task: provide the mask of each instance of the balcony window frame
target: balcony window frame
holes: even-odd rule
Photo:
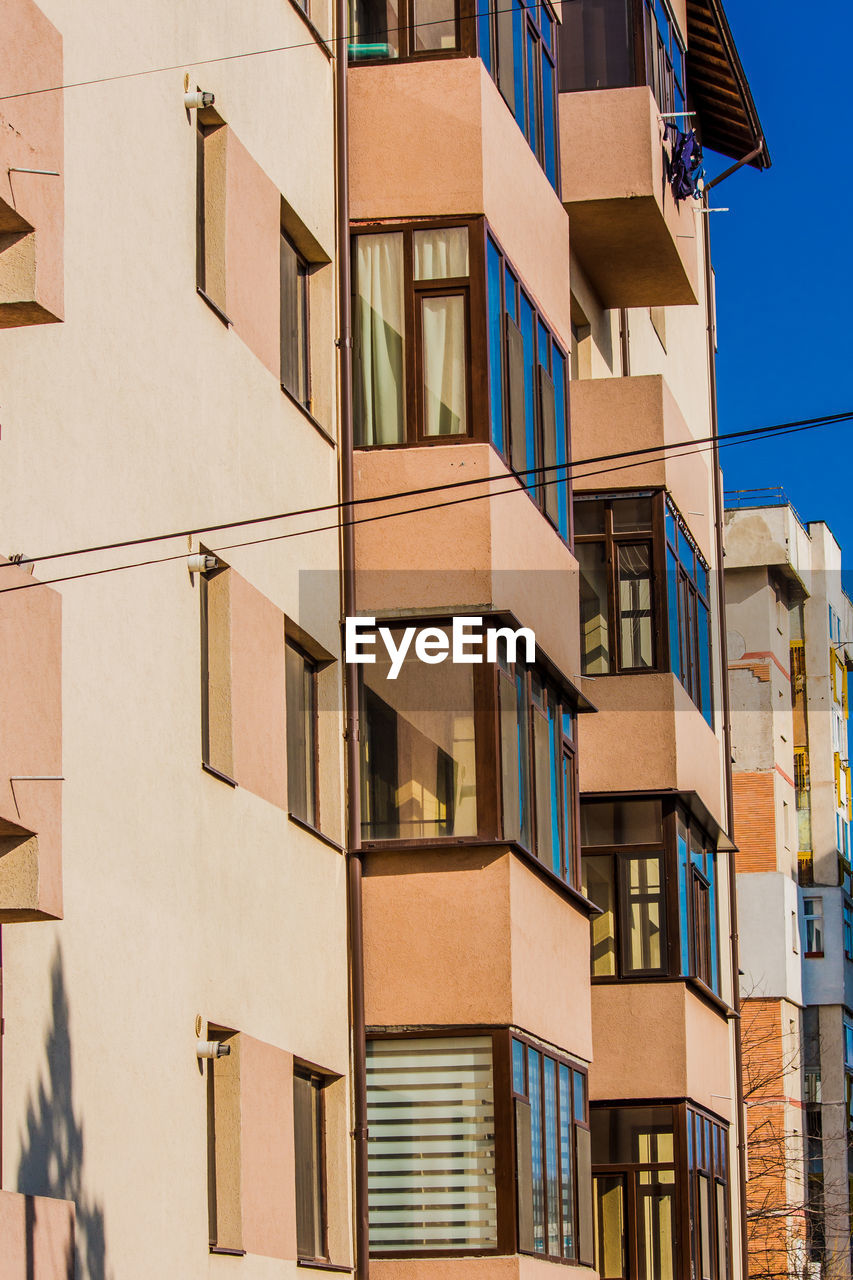
[[[476,836],[378,837],[363,829],[362,842],[364,848],[406,848],[452,847],[476,841],[511,845],[546,875],[576,895],[580,895],[580,804],[577,753],[577,719],[580,697],[546,656],[538,652],[533,667],[520,660],[511,666],[503,662],[472,664],[472,675],[477,815]],[[535,808],[527,840],[507,830],[503,813],[504,787],[502,772],[501,713],[500,684],[517,678],[522,682],[527,713],[528,790],[535,806],[536,783],[535,770],[534,711],[541,716],[541,707],[534,707],[534,678],[538,680],[554,699],[555,757],[560,771],[556,783],[558,826],[560,834],[560,872],[538,856]],[[377,619],[377,627],[430,626],[450,628],[452,615],[435,616]],[[484,631],[502,626],[518,627],[515,619],[504,614],[483,614]],[[567,826],[564,791],[567,767],[574,811]],[[360,675],[360,698],[364,701],[366,668]],[[565,732],[564,715],[571,717],[571,732]],[[417,661],[412,648],[405,661]],[[367,785],[367,777],[362,775],[362,786]],[[556,741],[559,726],[559,752]]]
[[[355,51],[360,47],[353,39],[352,24],[352,14],[349,22],[347,50],[349,65],[356,67],[426,61],[458,57],[475,57],[478,53],[477,45],[476,14],[474,0],[455,0],[454,11],[456,30],[455,48],[420,50],[415,49],[413,33],[416,27],[414,17],[417,0],[400,0],[398,11],[398,23],[395,29],[398,34],[400,47],[397,54],[358,55]]]
[[[688,981],[717,1003],[722,1003],[722,972],[720,960],[720,879],[718,853],[711,838],[678,800],[659,794],[640,795],[581,796],[581,806],[617,803],[656,803],[661,805],[661,837],[660,841],[612,842],[600,845],[582,844],[580,857],[585,868],[589,859],[609,859],[611,868],[609,883],[612,887],[614,932],[612,939],[615,973],[595,973],[593,955],[591,981],[595,984],[668,981]],[[631,946],[628,894],[628,876],[623,863],[658,856],[662,871],[659,897],[664,909],[660,920],[661,963],[655,968],[635,968],[628,962]],[[682,826],[686,833],[685,853],[682,857],[679,842]],[[700,897],[708,915],[698,911]],[[588,896],[585,874],[582,881],[584,896]],[[706,874],[708,857],[711,861],[711,875]]]
[[[297,1257],[303,1263],[328,1263],[330,1257],[328,1243],[328,1175],[326,1141],[326,1106],[325,1091],[330,1079],[310,1067],[295,1063],[293,1073],[294,1109],[294,1151],[296,1202]],[[296,1137],[299,1127],[297,1119],[297,1079],[311,1087],[312,1106],[310,1120],[311,1127],[310,1178],[314,1185],[300,1194],[300,1154]],[[305,1195],[314,1192],[310,1226],[315,1242],[321,1245],[321,1251],[308,1252],[304,1247],[304,1237],[300,1242],[299,1235],[307,1229],[302,1220],[305,1210],[301,1203]]]
[[[366,1027],[367,1040],[372,1042],[481,1037],[490,1039],[492,1047],[492,1086],[495,1128],[494,1134],[496,1207],[496,1247],[492,1249],[392,1250],[371,1253],[370,1257],[383,1260],[406,1259],[493,1257],[527,1253],[540,1259],[547,1256],[520,1248],[518,1132],[516,1117],[516,1101],[525,1098],[514,1091],[512,1042],[516,1040],[563,1065],[583,1078],[585,1121],[576,1127],[589,1131],[589,1110],[588,1064],[541,1042],[520,1028],[488,1025],[408,1028]],[[576,1175],[573,1186],[577,1224],[578,1183]],[[552,1260],[577,1265],[572,1258],[553,1258]]]

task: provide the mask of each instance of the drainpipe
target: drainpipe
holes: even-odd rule
[[[355,1223],[355,1263],[357,1280],[367,1280],[369,1269],[367,1186],[367,1119],[363,923],[362,900],[363,862],[361,831],[358,689],[356,667],[344,662],[344,691],[347,807],[346,838],[353,1113]],[[355,552],[353,522],[354,514],[351,287],[348,162],[348,0],[336,0],[336,168],[337,208],[340,436],[340,476],[342,511],[341,547],[342,557],[342,609],[344,618],[355,615]]]
[[[703,193],[704,251],[711,431],[714,438],[713,461],[718,610],[720,618],[720,651],[725,771],[727,832],[733,843],[734,825],[734,805],[731,772],[732,732],[728,672],[723,534],[724,509],[719,460],[714,311],[708,191],[760,155],[764,148],[763,138],[756,149],[706,185]],[[735,860],[731,852],[728,857],[731,931],[730,936],[733,983],[734,1037],[736,1084],[736,1130],[739,1168],[742,1272],[743,1280],[749,1276],[747,1213],[747,1156],[743,1091],[743,1059],[741,1035],[741,1006],[739,988],[739,950]]]

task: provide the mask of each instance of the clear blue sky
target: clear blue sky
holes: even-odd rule
[[[849,52],[853,38],[853,7],[848,0],[824,0],[813,9],[817,22],[806,22],[802,5],[786,0],[772,4],[746,0],[723,0],[769,146],[773,167],[767,172],[743,169],[712,192],[712,202],[732,211],[711,215],[713,257],[717,276],[718,382],[721,432],[853,409],[853,234],[853,145],[849,123]],[[721,454],[726,489],[782,485],[804,520],[825,519],[843,548],[847,570],[853,568],[853,505],[849,475],[853,423],[757,444],[727,448]],[[708,152],[705,165],[712,176],[728,163]]]

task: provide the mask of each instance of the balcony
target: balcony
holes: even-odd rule
[[[560,94],[559,120],[563,202],[569,214],[573,248],[605,308],[665,306],[696,304],[699,298],[699,229],[693,201],[676,204],[668,183],[663,128],[655,99],[647,86]]]
[[[71,1201],[0,1191],[0,1240],[2,1244],[2,1260],[0,1270],[4,1280],[69,1280],[74,1274],[74,1244],[75,1206]]]
[[[592,986],[593,1062],[590,1071],[590,1100],[669,1098],[690,1098],[724,1118],[732,1119],[728,1024],[723,1013],[711,1008],[683,982],[596,985]]]
[[[358,499],[468,480],[474,482],[461,490],[438,491],[420,498],[390,499],[360,509],[371,516],[415,508],[412,513],[364,523],[356,531],[359,612],[378,616],[444,610],[449,613],[505,611],[535,630],[537,642],[563,672],[576,673],[580,668],[575,559],[567,545],[544,517],[498,454],[486,443],[472,443],[358,451],[355,457],[355,490]],[[417,511],[443,502],[455,504]]]
[[[61,608],[59,595],[48,587],[35,585],[31,574],[0,561],[2,588],[21,587],[0,596],[0,665],[6,675],[0,686],[0,720],[4,729],[0,742],[0,922],[62,918],[61,839]]]
[[[4,7],[4,39],[0,59],[0,81],[4,85],[0,135],[0,328],[52,322],[63,319],[63,264],[64,178],[63,94],[52,93],[15,97],[37,86],[63,83],[62,37],[32,0],[13,0]]]
[[[353,222],[484,215],[513,265],[562,341],[566,341],[571,330],[567,284],[569,265],[568,219],[552,186],[481,58],[456,56],[427,61],[354,66],[349,73],[350,182],[350,215]]]
[[[368,1026],[512,1025],[532,1028],[543,1038],[588,1060],[591,1055],[590,1031],[589,925],[585,914],[561,898],[534,871],[503,846],[413,852],[371,851],[364,883],[366,1014]],[[572,974],[571,982],[558,981],[559,974]]]
[[[671,450],[673,445],[691,443],[693,436],[664,377],[657,375],[573,380],[570,385],[573,456],[583,458],[646,449],[668,451],[649,455],[647,459],[640,457],[627,473],[616,460],[613,472],[602,471],[602,463],[591,465],[595,475],[586,480],[580,466],[573,474],[573,492],[605,492],[630,486],[637,489],[666,488],[681,512],[691,512],[690,529],[706,559],[711,559],[714,538],[712,513],[708,499],[712,482],[711,455],[695,449],[685,453]]]

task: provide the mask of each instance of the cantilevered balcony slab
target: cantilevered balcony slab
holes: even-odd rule
[[[696,304],[699,296],[699,219],[692,199],[676,205],[667,178],[662,125],[655,100],[647,87],[560,94],[559,117],[563,201],[569,214],[573,249],[606,308]]]
[[[535,632],[537,643],[564,674],[572,678],[580,669],[577,563],[571,551],[491,445],[483,443],[356,450],[354,468],[357,500],[414,490],[427,490],[419,496],[393,498],[359,507],[359,517],[388,516],[364,522],[356,528],[357,606],[359,613],[387,616],[446,611],[451,614],[506,611]]]
[[[683,686],[672,673],[647,673],[598,677],[584,684],[595,702],[598,714],[580,718],[579,764],[581,793],[683,792],[695,794],[715,824],[725,829],[721,745]]]
[[[574,380],[570,383],[573,457],[580,459],[649,450],[649,454],[632,457],[630,470],[625,470],[625,458],[614,459],[612,472],[604,470],[604,462],[577,466],[573,473],[573,488],[576,493],[603,492],[616,489],[667,488],[680,512],[689,514],[690,529],[708,563],[713,563],[713,513],[708,498],[712,485],[711,454],[697,449],[671,449],[677,444],[691,445],[694,437],[665,379],[660,374],[636,377]]]
[[[468,846],[405,851],[372,849],[368,855],[364,891],[365,989],[367,1023],[374,1026],[441,1025],[517,1025],[587,1060],[590,1056],[589,922],[586,911],[544,881],[535,869],[506,847]]]
[[[456,57],[391,65],[353,67],[349,72],[350,212],[352,222],[483,216],[563,344],[570,341],[569,256],[569,221],[557,195],[480,58]]]
[[[684,981],[671,982],[594,984],[592,991],[593,1031],[593,1059],[589,1079],[591,1101],[689,1097],[725,1119],[732,1119],[729,1036],[725,1010],[715,1008]]]

